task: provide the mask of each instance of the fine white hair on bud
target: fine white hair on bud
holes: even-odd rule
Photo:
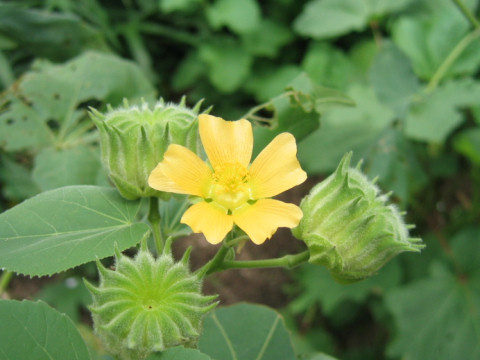
[[[201,294],[202,279],[196,274],[190,272],[188,265],[189,251],[187,251],[181,261],[175,262],[169,250],[165,251],[156,259],[145,249],[141,249],[133,259],[126,256],[117,251],[115,257],[115,270],[106,269],[98,260],[97,264],[100,276],[100,283],[97,287],[85,280],[86,285],[93,297],[93,303],[89,308],[92,313],[95,331],[102,340],[107,350],[122,360],[144,359],[152,352],[180,345],[191,346],[195,344],[200,332],[204,315],[216,306],[215,296],[205,296]]]
[[[306,243],[310,252],[309,262],[327,267],[337,281],[347,283],[364,279],[372,275],[395,255],[405,251],[419,252],[424,246],[419,238],[411,238],[408,231],[411,226],[405,224],[401,214],[395,206],[387,203],[390,194],[381,195],[378,187],[361,172],[359,166],[355,168],[350,167],[351,152],[345,155],[334,173],[329,177],[314,187],[309,194],[302,200],[301,207],[304,215],[299,225],[292,231],[294,236]]]
[[[203,101],[199,101],[193,108],[186,107],[184,97],[179,104],[167,103],[161,98],[152,108],[145,101],[141,106],[134,105],[130,106],[125,99],[123,105],[115,110],[109,105],[105,114],[91,108],[90,117],[99,130],[102,159],[110,178],[124,198],[132,200],[142,197],[159,196],[168,197],[169,195],[153,189],[147,183],[148,176],[153,169],[163,158],[165,152],[170,144],[177,144],[187,147],[195,153],[199,153],[198,128],[198,115]]]

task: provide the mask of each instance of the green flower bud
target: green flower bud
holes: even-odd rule
[[[107,113],[103,114],[92,108],[90,115],[100,132],[102,159],[112,181],[124,197],[131,200],[141,197],[159,196],[168,197],[169,195],[160,192],[149,187],[147,181],[149,174],[162,159],[167,148],[171,144],[182,145],[197,153],[198,125],[197,117],[202,102],[198,102],[193,109],[186,107],[184,97],[179,104],[165,103],[162,98],[154,106],[152,111],[145,102],[142,106],[129,106],[127,101],[124,101],[124,106],[115,110],[109,107]]]
[[[180,262],[175,262],[168,250],[156,259],[146,250],[140,250],[134,260],[116,251],[115,270],[106,269],[97,261],[101,284],[97,287],[85,281],[86,285],[93,297],[93,304],[89,308],[92,313],[95,332],[99,335],[108,351],[124,360],[143,359],[154,351],[162,351],[167,348],[182,345],[190,346],[195,344],[200,332],[203,316],[218,304],[214,300],[217,296],[203,296],[201,292],[202,280],[198,275],[189,271],[188,265],[189,249]]]
[[[349,168],[352,152],[344,156],[335,172],[329,177],[314,187],[309,194],[302,200],[301,207],[304,215],[297,228],[293,229],[293,235],[306,243],[310,252],[309,263],[326,266],[337,281],[347,283],[361,280],[372,275],[394,256],[404,251],[418,252],[424,245],[420,244],[421,239],[409,237],[408,229],[396,207],[386,204],[388,195],[380,195],[379,188],[356,168]]]

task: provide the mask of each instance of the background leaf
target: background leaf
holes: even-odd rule
[[[58,312],[42,302],[38,302],[6,300],[0,300],[0,341],[0,360],[19,359],[52,360],[89,360],[90,356],[83,340],[71,320],[66,316]]]
[[[233,306],[216,309],[205,318],[203,331],[198,344],[200,350],[215,359],[229,360],[252,359],[263,360],[296,359],[291,342],[283,321],[279,314],[273,310],[263,306],[247,304],[239,304]]]
[[[123,250],[136,244],[150,232],[147,224],[135,222],[140,203],[128,201],[122,198],[115,189],[91,186],[71,186],[45,192],[25,201],[0,215],[0,267],[23,274],[41,276],[63,271],[93,260],[110,256],[114,253],[114,245]]]
[[[214,360],[209,356],[200,352],[199,350],[181,347],[174,347],[176,348],[171,348],[161,353],[154,354],[148,357],[147,360]]]
[[[379,102],[372,88],[358,84],[353,84],[347,92],[348,96],[355,102],[356,106],[348,107],[337,107],[324,112],[320,129],[314,132],[299,145],[298,156],[303,167],[310,173],[319,173],[335,169],[340,158],[348,151],[353,150],[355,156],[359,159],[377,137],[394,121],[394,114],[392,110]]]
[[[480,358],[480,227],[463,229],[452,241],[453,254],[457,267],[457,272],[453,272],[447,265],[437,260],[432,263],[430,270],[430,276],[394,290],[387,295],[386,303],[393,315],[398,328],[397,334],[389,349],[389,355],[394,356],[402,356],[406,359],[411,360],[419,359],[426,360],[445,360],[454,358],[473,359]]]
[[[49,144],[56,145],[68,143],[72,140],[77,140],[72,135],[78,136],[83,134],[93,126],[88,118],[87,128],[80,120],[87,120],[87,109],[84,104],[90,101],[104,101],[114,105],[118,104],[125,98],[138,102],[142,96],[147,101],[153,100],[155,91],[148,80],[137,65],[113,55],[109,55],[91,52],[87,52],[73,60],[61,65],[55,65],[45,61],[39,61],[35,64],[34,69],[26,74],[5,93],[3,100],[5,108],[0,115],[0,146],[9,151],[17,151]]]

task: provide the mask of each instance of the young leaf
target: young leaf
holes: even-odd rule
[[[0,215],[0,266],[8,270],[32,276],[51,275],[99,258],[113,255],[115,243],[121,251],[136,244],[149,233],[148,224],[136,222],[135,219],[140,206],[139,202],[128,201],[121,197],[115,189],[92,186],[70,186],[45,192],[27,200]]]
[[[279,314],[273,310],[263,306],[247,304],[240,304],[218,309],[206,316],[204,323],[204,331],[199,340],[199,350],[215,359],[230,360],[252,359],[263,360],[296,359],[291,341],[283,320]]]
[[[43,302],[0,300],[0,341],[0,359],[24,359],[47,360],[90,360],[91,358],[84,342],[72,321],[67,316],[56,311]]]

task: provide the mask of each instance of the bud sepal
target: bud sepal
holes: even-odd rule
[[[160,192],[148,186],[147,180],[150,173],[153,169],[163,158],[165,152],[170,144],[180,144],[198,154],[198,115],[201,105],[201,100],[192,108],[185,107],[185,97],[179,104],[167,103],[161,98],[151,109],[145,101],[141,106],[130,106],[125,99],[123,106],[115,110],[109,107],[105,115],[94,109],[90,109],[90,116],[100,133],[102,160],[112,181],[125,198],[132,200],[142,197],[159,196],[168,198],[169,194]]]
[[[310,252],[309,263],[327,267],[335,279],[340,282],[347,283],[358,281],[371,276],[394,256],[405,251],[417,252],[425,246],[421,243],[421,239],[409,237],[408,227],[404,222],[401,215],[395,206],[387,203],[388,195],[381,195],[377,186],[371,181],[358,168],[350,168],[351,153],[347,153],[342,159],[335,172],[325,180],[315,186],[302,201],[300,206],[304,214],[299,226],[292,230],[293,235],[306,243]]]
[[[152,352],[164,350],[179,345],[194,346],[199,336],[204,315],[216,306],[218,302],[213,302],[217,296],[205,296],[201,294],[202,280],[196,273],[191,273],[188,266],[189,250],[180,262],[175,262],[170,252],[166,251],[156,259],[145,249],[141,249],[133,259],[126,256],[117,251],[115,257],[115,270],[106,269],[98,260],[97,265],[100,276],[100,283],[97,287],[85,280],[86,285],[93,297],[93,303],[89,308],[92,313],[94,328],[108,351],[123,360],[144,359]]]

